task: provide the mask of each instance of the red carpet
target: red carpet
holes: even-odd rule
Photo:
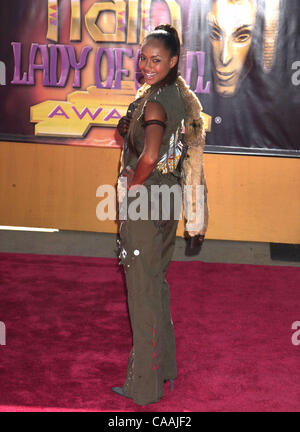
[[[292,344],[292,322],[300,320],[299,292],[300,282],[300,268],[195,262],[172,262],[168,276],[171,287],[171,306],[177,345],[178,376],[172,393],[165,386],[165,397],[158,403],[139,408],[130,400],[114,395],[110,389],[112,385],[120,385],[124,381],[131,342],[129,321],[127,315],[126,294],[122,279],[121,267],[112,259],[24,254],[0,253],[0,282],[1,286],[0,319],[6,326],[6,346],[0,346],[0,410],[5,411],[56,410],[149,411],[300,411],[299,367],[300,363],[300,347]]]

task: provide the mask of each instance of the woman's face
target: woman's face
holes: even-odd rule
[[[150,38],[142,44],[141,49],[139,61],[139,67],[144,77],[145,82],[150,85],[153,85],[159,82],[165,78],[169,72],[176,64],[178,60],[178,56],[171,57],[169,52],[164,46],[163,42],[155,38]]]
[[[216,86],[217,91],[224,96],[232,96],[235,91],[243,69],[248,54],[252,39],[252,33],[256,16],[256,7],[253,0],[242,0],[234,2],[227,0],[216,0],[213,4],[211,11],[208,15],[208,20],[210,28],[210,40],[212,48],[215,70],[214,70]]]

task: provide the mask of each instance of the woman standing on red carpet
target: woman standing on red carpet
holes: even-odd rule
[[[118,128],[129,144],[124,148],[120,178],[127,180],[126,198],[128,207],[139,194],[133,194],[139,191],[142,197],[141,184],[147,189],[147,217],[142,219],[131,218],[130,211],[120,223],[120,257],[125,271],[130,319],[133,336],[133,344],[128,363],[126,380],[122,387],[112,387],[115,393],[130,398],[140,406],[159,401],[164,393],[164,382],[169,380],[171,390],[177,373],[175,341],[173,324],[170,314],[170,300],[169,287],[165,278],[174,248],[179,216],[176,212],[176,193],[169,199],[170,211],[167,219],[163,213],[166,203],[160,198],[155,202],[151,200],[152,186],[161,186],[181,189],[181,169],[183,156],[182,131],[183,120],[187,117],[185,100],[191,97],[191,93],[178,73],[178,66],[180,54],[180,42],[176,29],[168,24],[158,26],[145,39],[141,45],[139,67],[143,75],[144,83],[138,92],[136,100],[130,107],[132,119],[124,118],[119,122]],[[152,212],[154,204],[158,205],[158,215],[154,219]]]

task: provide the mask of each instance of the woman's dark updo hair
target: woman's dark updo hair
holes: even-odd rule
[[[170,70],[167,76],[163,80],[165,84],[173,84],[178,76],[178,71],[180,52],[180,42],[178,34],[176,28],[169,24],[160,24],[150,33],[146,36],[143,43],[147,41],[152,38],[158,39],[163,42],[164,46],[170,53],[170,57],[178,56],[178,60],[176,65]]]

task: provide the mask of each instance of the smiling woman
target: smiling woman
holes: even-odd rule
[[[133,335],[133,344],[128,363],[126,379],[122,387],[112,387],[113,392],[131,399],[140,406],[159,401],[164,392],[164,381],[170,380],[170,389],[177,374],[175,341],[173,324],[170,313],[169,296],[169,287],[165,278],[174,249],[178,220],[175,216],[174,195],[170,202],[171,211],[167,220],[163,217],[161,197],[156,200],[160,202],[158,216],[152,219],[152,210],[151,193],[147,193],[146,203],[148,211],[146,217],[136,219],[130,218],[130,214],[120,223],[120,258],[125,270],[129,311]],[[124,151],[123,168],[119,177],[127,180],[129,190],[125,194],[129,207],[142,185],[151,190],[151,185],[170,187],[176,185],[180,187],[181,174],[179,161],[182,153],[181,137],[183,121],[185,117],[185,108],[183,99],[177,84],[180,43],[176,29],[169,25],[160,25],[146,37],[141,46],[139,65],[144,81],[135,101],[129,109],[133,117],[121,121],[120,126],[128,144]]]
[[[154,39],[149,41],[142,46],[140,55],[139,64],[140,69],[144,76],[146,84],[152,85],[157,83],[163,79],[173,67],[177,64],[178,60],[178,55],[170,57],[168,52],[165,48],[161,46],[161,41]]]

